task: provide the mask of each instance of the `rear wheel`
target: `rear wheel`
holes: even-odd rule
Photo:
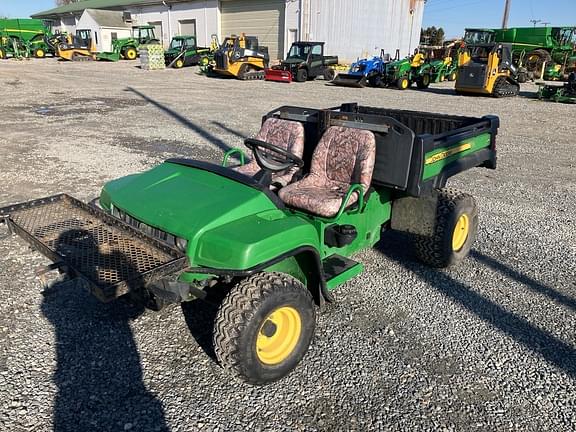
[[[37,58],[44,58],[46,54],[44,50],[45,49],[39,48],[34,51],[34,56]]]
[[[397,88],[401,90],[405,90],[410,87],[410,82],[408,78],[404,77],[403,78],[399,78],[397,81]]]
[[[176,60],[173,66],[174,68],[179,69],[184,67],[184,61],[181,59],[177,59],[179,60]]]
[[[421,261],[433,267],[442,268],[458,264],[468,255],[477,233],[478,223],[478,212],[475,200],[472,196],[455,189],[446,188],[437,190],[438,197],[435,221],[434,232],[431,237],[423,236],[416,236],[415,241],[416,254]]]
[[[135,60],[137,57],[137,50],[133,47],[128,47],[124,52],[124,58],[128,60]]]
[[[199,60],[198,64],[201,66],[207,66],[209,63],[209,58],[205,56],[204,56]]]
[[[305,355],[313,336],[315,325],[315,307],[310,293],[303,284],[290,276],[280,273],[258,273],[242,281],[229,292],[219,309],[215,323],[214,346],[217,357],[221,365],[235,376],[246,382],[259,385],[278,380],[292,371]]]
[[[453,72],[449,74],[448,79],[450,81],[456,81],[457,77],[457,73],[455,72]]]
[[[417,84],[418,89],[425,89],[429,87],[430,83],[430,75],[428,74],[424,74],[418,79]]]
[[[308,79],[308,71],[305,69],[299,69],[297,72],[295,79],[298,82],[306,82]]]
[[[335,73],[334,69],[330,68],[327,68],[324,72],[323,74],[324,80],[328,81],[332,81],[335,77]]]
[[[539,49],[531,52],[527,55],[526,60],[526,69],[530,72],[534,73],[535,78],[542,78],[542,68],[545,63],[549,64],[552,59],[550,53],[545,50]]]

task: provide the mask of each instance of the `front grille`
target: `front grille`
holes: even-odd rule
[[[486,65],[473,65],[460,69],[457,80],[457,86],[462,87],[467,87],[480,88],[484,86],[486,75]]]
[[[145,233],[150,236],[155,238],[168,244],[171,246],[176,247],[176,238],[175,236],[157,228],[151,226],[142,222],[123,211],[113,206],[112,207],[112,215],[117,218],[121,220],[131,226]]]

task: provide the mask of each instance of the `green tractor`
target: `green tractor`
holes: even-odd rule
[[[120,59],[131,60],[136,60],[138,56],[138,50],[140,45],[153,44],[159,44],[160,42],[155,35],[154,26],[145,25],[147,26],[134,26],[132,29],[133,37],[113,40],[112,45],[113,52],[106,52],[98,53],[97,56],[98,60],[119,61]]]
[[[281,107],[264,116],[261,129],[255,139],[246,139],[245,145],[252,150],[253,160],[243,165],[243,152],[234,148],[224,156],[222,165],[188,159],[171,159],[147,171],[107,182],[94,206],[83,203],[65,194],[0,208],[0,220],[55,262],[38,273],[57,269],[79,278],[83,285],[104,302],[129,293],[146,300],[155,310],[166,304],[206,300],[220,303],[214,326],[213,341],[218,362],[233,375],[251,384],[264,384],[283,378],[301,362],[314,336],[317,309],[334,300],[332,291],[364,270],[356,252],[377,245],[383,231],[394,230],[412,235],[417,255],[425,264],[440,268],[458,264],[467,257],[476,236],[479,222],[477,204],[471,195],[445,186],[451,177],[473,167],[496,168],[496,137],[499,121],[495,116],[476,118],[360,106],[353,103],[325,110],[290,106]],[[239,155],[240,165],[227,166],[232,155]]]
[[[169,48],[165,53],[165,61],[167,66],[178,69],[189,66],[198,65],[205,67],[208,65],[213,58],[210,48],[198,47],[196,41],[196,37],[192,36],[175,36],[172,40]]]
[[[424,55],[416,51],[414,55],[401,59],[400,58],[399,50],[397,50],[395,60],[386,63],[384,70],[381,74],[372,76],[371,84],[376,87],[394,87],[401,90],[405,90],[411,87],[414,82],[421,89],[426,88],[430,85],[432,77],[432,72],[429,64],[426,63]]]

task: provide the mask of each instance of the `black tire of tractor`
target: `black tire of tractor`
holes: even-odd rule
[[[39,48],[34,51],[34,57],[37,58],[45,58],[46,54],[46,53],[43,49]]]
[[[544,62],[548,63],[553,59],[548,51],[542,49],[538,49],[529,53],[526,57],[526,68],[529,72],[533,72],[536,79],[542,78],[541,76],[541,72]]]
[[[476,237],[478,226],[478,210],[474,198],[470,195],[452,188],[437,189],[438,198],[434,231],[432,237],[422,236],[414,236],[414,244],[417,257],[427,265],[437,268],[444,268],[458,264],[466,258]],[[468,217],[469,225],[467,238],[459,250],[453,250],[453,237],[457,222],[464,214]]]
[[[451,72],[453,73],[450,73],[448,77],[448,81],[456,81],[457,77],[457,73],[455,72]]]
[[[427,89],[430,85],[430,79],[431,81],[430,75],[422,75],[417,81],[417,88],[420,89]]]
[[[324,81],[330,81],[334,80],[336,74],[333,68],[326,68],[323,74]]]
[[[129,60],[136,60],[138,54],[137,50],[133,47],[129,47],[124,50],[123,55],[124,59]]]
[[[378,74],[374,74],[368,77],[368,84],[372,87],[381,87],[382,85],[382,79],[380,75]]]
[[[290,276],[282,273],[264,273],[255,274],[241,281],[229,292],[219,308],[216,319],[213,339],[216,356],[222,367],[241,380],[254,385],[261,385],[281,379],[292,371],[299,363],[307,351],[314,334],[316,318],[315,307],[312,296],[304,285]],[[297,343],[287,357],[278,364],[269,365],[262,363],[257,354],[256,341],[260,332],[264,331],[264,325],[271,313],[282,307],[293,307],[301,317],[301,330]]]
[[[297,71],[295,79],[296,82],[306,82],[308,79],[308,72],[306,69],[302,68]]]
[[[410,81],[406,78],[400,78],[397,80],[396,87],[400,90],[405,90],[409,88],[410,86]]]
[[[184,61],[183,59],[179,59],[175,61],[172,67],[176,69],[180,69],[184,67]]]

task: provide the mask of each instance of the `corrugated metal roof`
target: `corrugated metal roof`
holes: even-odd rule
[[[86,11],[96,22],[96,23],[102,27],[123,28],[131,28],[131,25],[126,23],[123,19],[123,13],[120,11],[103,10],[91,9],[86,9]]]
[[[81,12],[86,9],[102,9],[119,8],[127,6],[138,5],[136,6],[151,4],[161,4],[162,0],[83,0],[73,3],[37,13],[32,15],[32,18],[45,18],[52,16],[66,14],[76,12]],[[167,1],[167,3],[178,3],[185,0]]]

